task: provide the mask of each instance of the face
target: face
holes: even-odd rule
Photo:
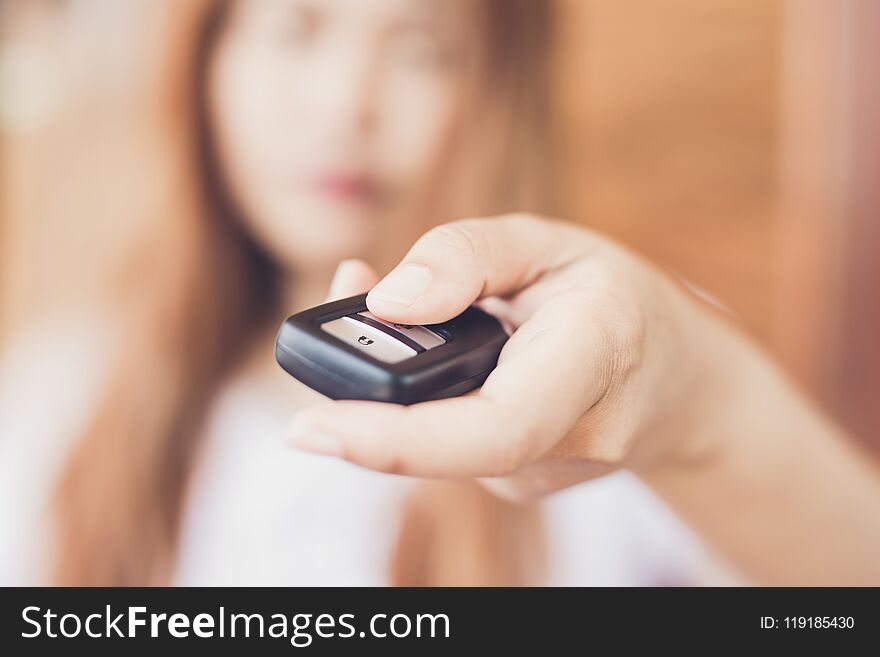
[[[334,265],[343,257],[368,256],[389,237],[389,217],[395,216],[431,172],[451,134],[461,102],[461,75],[467,55],[462,39],[464,17],[458,14],[460,3],[425,0],[240,0],[234,2],[209,66],[208,95],[211,124],[224,179],[251,233],[284,265],[295,270]]]

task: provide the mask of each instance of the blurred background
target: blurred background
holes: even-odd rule
[[[863,443],[880,450],[880,4],[872,0],[556,0],[549,120],[559,146],[559,215],[604,231],[682,275],[729,306],[746,330],[772,354],[814,399]],[[162,148],[161,138],[138,125],[131,117],[158,101],[144,92],[152,61],[163,55],[156,37],[165,28],[151,8],[154,3],[139,0],[0,0],[0,348],[46,310],[56,310],[89,297],[106,280],[118,252],[118,231],[128,231],[124,218],[132,205],[155,203],[164,188],[160,173],[147,166],[94,171],[93,147],[120,153]],[[69,198],[77,197],[78,206],[102,208],[90,218],[65,214]],[[83,181],[100,179],[103,185],[82,205]]]
[[[557,66],[558,130],[565,136],[565,205],[568,216],[608,232],[711,292],[741,317],[744,324],[835,416],[870,443],[880,441],[880,277],[878,259],[878,110],[880,82],[872,69],[880,40],[877,4],[868,0],[672,0],[561,0]],[[97,125],[95,139],[137,139],[122,127],[111,137],[107,126],[139,101],[137,80],[150,51],[149,4],[131,0],[3,0],[0,54],[2,233],[0,265],[5,273],[20,259],[46,261],[43,278],[23,281],[0,275],[0,315],[4,336],[26,317],[99,274],[99,258],[81,259],[83,240],[75,225],[45,208],[73,174],[55,168],[58,125],[81,122],[81,131]],[[52,264],[65,257],[76,259],[75,267],[57,266],[83,280],[52,281]],[[90,253],[100,254],[100,246],[89,243]],[[79,161],[88,167],[88,152]]]

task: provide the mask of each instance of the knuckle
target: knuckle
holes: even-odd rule
[[[409,470],[405,459],[399,455],[391,454],[384,458],[383,466],[379,469],[384,473],[398,475],[406,474]]]
[[[532,214],[522,212],[505,215],[502,219],[504,229],[520,241],[528,243],[549,241],[553,243],[561,237],[560,230],[563,226],[563,222]]]
[[[407,472],[407,463],[405,458],[395,451],[386,449],[382,450],[365,448],[361,446],[350,446],[346,453],[342,455],[344,459],[358,464],[368,469],[389,474],[403,474]]]
[[[544,223],[544,220],[537,216],[526,212],[512,212],[501,216],[500,220],[509,226],[514,227],[521,227],[532,226],[540,223]]]
[[[445,224],[432,229],[428,235],[429,248],[438,264],[442,263],[448,270],[455,269],[449,273],[460,280],[475,285],[485,283],[488,265],[496,260],[495,250],[497,246],[489,234],[484,220],[468,219]],[[475,289],[473,294],[479,294],[481,289]]]
[[[389,454],[382,457],[377,467],[371,468],[387,474],[400,475],[406,474],[410,472],[410,468],[406,458],[399,454]]]
[[[590,269],[579,278],[588,281],[580,314],[595,327],[602,345],[600,365],[604,371],[607,387],[612,387],[618,382],[625,380],[642,362],[648,330],[648,313],[643,294],[634,281],[626,263],[612,256],[608,258],[598,258],[584,265]]]
[[[593,278],[597,282],[599,302],[610,345],[615,351],[619,350],[625,353],[636,353],[640,351],[646,329],[647,317],[639,285],[635,282],[625,262],[621,262],[616,258],[600,259]]]
[[[605,365],[610,382],[614,383],[626,380],[641,363],[644,344],[644,319],[639,307],[622,310],[618,308],[608,310],[602,324],[603,335],[605,343]]]
[[[533,229],[539,226],[548,226],[557,222],[541,216],[526,212],[514,212],[503,215],[500,219],[512,228],[526,228]]]
[[[487,234],[482,220],[472,219],[467,219],[441,225],[432,230],[434,241],[442,246],[452,248],[457,252],[466,254],[473,262],[479,262],[493,245]]]

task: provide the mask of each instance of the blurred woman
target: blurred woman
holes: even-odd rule
[[[64,584],[370,584],[685,583],[693,580],[697,561],[691,539],[635,481],[622,475],[549,502],[543,522],[536,507],[502,503],[471,483],[429,483],[372,473],[341,462],[285,450],[281,442],[290,409],[307,405],[317,396],[282,373],[272,359],[273,333],[286,314],[322,302],[339,260],[343,260],[333,295],[365,291],[378,280],[364,260],[383,272],[427,227],[454,218],[523,210],[554,214],[551,110],[549,103],[551,4],[526,0],[432,1],[424,0],[237,0],[167,4],[158,22],[153,63],[134,108],[136,131],[116,135],[126,145],[108,148],[103,190],[82,207],[66,206],[69,221],[102,212],[120,262],[98,263],[106,286],[104,312],[69,315],[10,352],[4,372],[29,373],[0,402],[11,443],[5,499],[16,500],[4,538],[9,581],[52,581]],[[100,149],[79,154],[93,163],[102,156]],[[39,523],[47,500],[53,522]],[[120,153],[146,159],[125,165]]]

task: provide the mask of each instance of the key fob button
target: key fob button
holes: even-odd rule
[[[446,340],[441,336],[422,326],[415,325],[401,324],[389,322],[379,318],[368,311],[364,311],[357,314],[380,323],[388,327],[397,332],[402,333],[422,347],[426,350],[445,344]]]
[[[346,316],[325,323],[320,326],[323,330],[351,346],[370,355],[379,360],[389,363],[396,363],[416,355],[416,351],[409,346],[387,334],[369,325]]]

